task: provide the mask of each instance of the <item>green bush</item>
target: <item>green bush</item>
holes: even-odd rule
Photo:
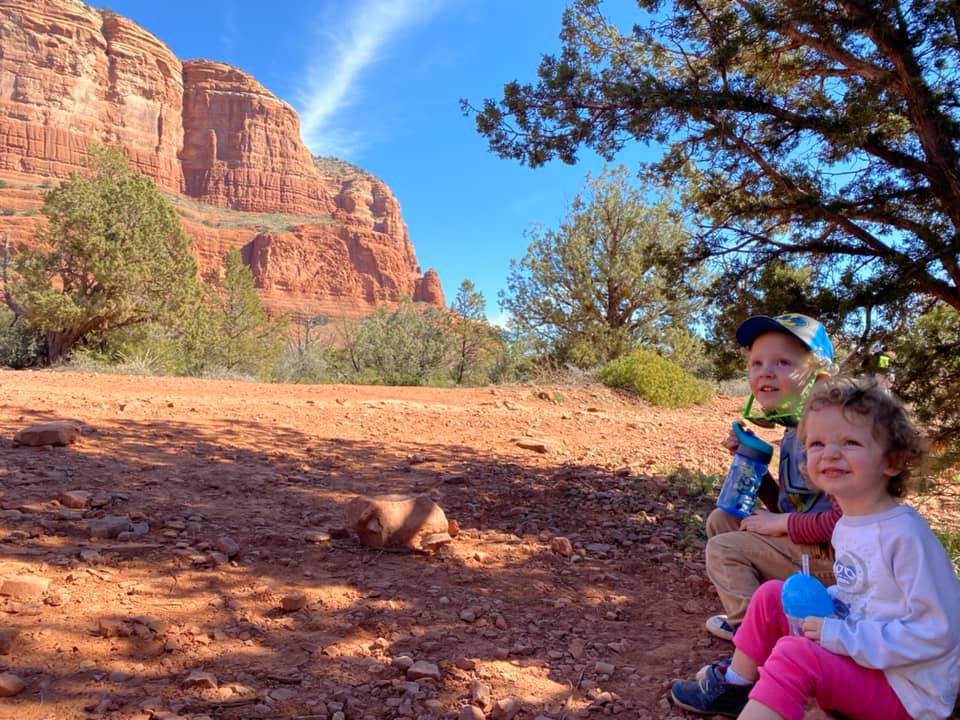
[[[23,318],[15,320],[13,313],[0,305],[0,365],[17,369],[21,369],[39,364],[46,352],[42,336],[30,327]]]
[[[12,216],[16,214],[16,210],[13,208],[4,208],[0,213],[4,216]]]
[[[600,371],[598,377],[606,386],[631,389],[653,405],[669,407],[680,407],[704,403],[712,397],[713,389],[709,384],[694,377],[675,364],[650,351],[636,350],[607,363]]]

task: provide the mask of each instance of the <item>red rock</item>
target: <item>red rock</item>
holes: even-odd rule
[[[161,40],[126,18],[70,0],[4,0],[0,5],[0,172],[18,183],[63,178],[84,168],[88,143],[120,145],[134,165],[169,193],[179,193],[208,204],[179,212],[202,271],[220,270],[226,250],[242,248],[268,311],[305,316],[363,317],[379,304],[397,302],[403,297],[443,306],[443,293],[435,271],[422,275],[395,197],[381,180],[340,160],[314,159],[301,141],[298,114],[245,72],[221,63],[199,60],[182,63]],[[2,219],[12,243],[30,242],[44,218],[19,216]],[[40,191],[16,191],[15,208],[40,207]],[[281,230],[263,230],[263,216],[251,215],[247,224],[236,211],[275,214]],[[221,220],[228,220],[231,227],[216,227]]]
[[[9,597],[17,601],[29,602],[42,599],[49,587],[50,580],[42,577],[26,575],[4,577],[0,583],[0,595]]]
[[[11,673],[2,673],[0,676],[0,697],[9,697],[17,695],[25,689],[25,683],[17,676]]]
[[[347,525],[359,535],[361,543],[376,548],[391,546],[403,546],[420,549],[420,539],[441,533],[447,535],[448,521],[442,509],[427,495],[414,496],[396,495],[381,495],[370,497],[358,497],[351,501],[346,508]]]
[[[439,277],[435,269],[429,268],[421,279],[417,281],[413,298],[416,301],[436,305],[443,306],[445,301]]]
[[[63,446],[76,442],[80,435],[79,429],[75,424],[66,422],[50,422],[36,425],[18,431],[14,437],[14,442],[21,445],[34,446],[54,445]]]

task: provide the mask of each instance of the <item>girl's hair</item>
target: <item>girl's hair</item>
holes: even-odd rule
[[[856,378],[841,376],[819,382],[814,387],[808,399],[804,413],[798,428],[798,434],[801,444],[805,445],[806,435],[806,421],[810,412],[829,407],[840,407],[846,417],[852,414],[871,422],[873,438],[886,444],[885,455],[892,466],[899,469],[899,474],[888,478],[887,491],[893,497],[903,496],[912,471],[917,467],[926,454],[925,444],[900,401],[878,386],[875,380],[866,377]],[[806,478],[806,462],[800,464],[802,472]]]

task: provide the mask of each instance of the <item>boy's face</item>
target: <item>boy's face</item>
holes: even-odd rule
[[[793,405],[799,400],[800,394],[809,379],[811,371],[811,354],[799,340],[786,333],[769,332],[760,336],[755,340],[748,353],[748,381],[750,389],[756,399],[766,411],[784,411],[793,409]]]

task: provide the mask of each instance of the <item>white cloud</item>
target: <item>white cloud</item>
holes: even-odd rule
[[[361,74],[380,60],[388,43],[405,29],[432,16],[446,0],[362,0],[348,5],[351,9],[346,17],[317,19],[318,46],[330,48],[312,59],[306,70],[306,86],[300,90],[299,106],[302,132],[306,144],[314,154],[348,156],[365,141],[363,134],[344,126],[341,112],[355,101],[362,85]]]

